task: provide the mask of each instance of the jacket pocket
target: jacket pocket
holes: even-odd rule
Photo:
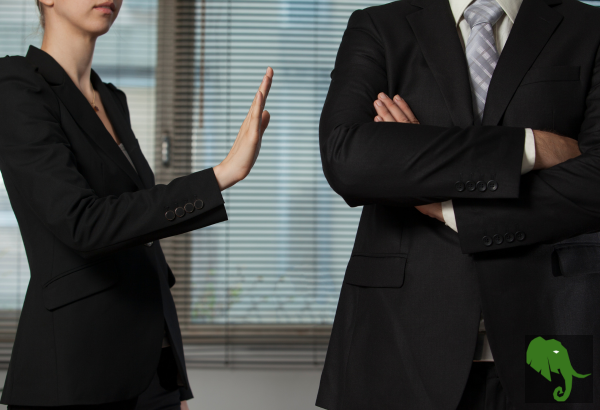
[[[528,71],[521,83],[523,85],[540,82],[561,81],[580,81],[580,66],[554,66],[552,67],[544,67],[534,68]]]
[[[564,244],[556,246],[552,254],[552,268],[554,276],[561,276],[570,277],[582,275],[600,273],[600,244],[591,242],[586,243],[582,242],[578,243]]]
[[[101,292],[108,289],[117,283],[121,275],[115,260],[103,261],[77,268],[60,275],[47,282],[43,287],[44,306],[51,311]]]
[[[345,275],[344,282],[348,284],[366,287],[397,288],[403,286],[405,273],[406,255],[401,254],[391,255],[355,255],[351,256]]]

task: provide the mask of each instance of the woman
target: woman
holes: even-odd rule
[[[55,408],[84,409],[174,409],[192,396],[187,378],[178,321],[170,289],[176,281],[165,260],[158,240],[227,220],[221,191],[245,178],[255,163],[270,116],[264,107],[274,72],[269,68],[229,155],[217,166],[173,181],[167,185],[157,185],[132,131],[125,95],[111,84],[104,84],[91,67],[96,38],[108,31],[118,15],[123,0],[37,0],[45,30],[41,50],[31,46],[26,57],[0,58],[0,168],[23,237],[32,277],[26,295],[1,402],[15,409]]]

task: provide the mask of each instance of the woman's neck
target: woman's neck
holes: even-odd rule
[[[74,83],[87,98],[92,99],[93,95],[93,90],[90,77],[94,50],[95,49],[96,37],[92,38],[78,33],[54,32],[45,32],[41,49],[53,57],[61,66]]]

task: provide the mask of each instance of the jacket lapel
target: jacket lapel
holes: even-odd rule
[[[412,4],[423,9],[407,16],[408,21],[412,28],[427,62],[443,95],[445,101],[454,123],[456,126],[465,127],[472,125],[474,120],[470,81],[465,54],[461,45],[456,26],[448,0],[413,0]]]
[[[499,124],[513,96],[527,72],[531,67],[550,38],[563,19],[561,14],[549,7],[550,4],[559,4],[561,0],[550,0],[546,3],[542,0],[524,0],[493,75],[488,93],[483,120],[483,125],[495,126]]]
[[[87,100],[58,63],[48,54],[34,47],[30,47],[26,57],[36,65],[40,73],[48,82],[57,96],[62,102],[79,126],[93,141],[113,161],[129,176],[139,189],[145,189],[144,184],[106,128]],[[114,120],[114,101],[104,102],[104,95],[101,95],[109,117],[115,127]],[[123,126],[119,124],[115,129],[119,136]],[[112,113],[108,111],[110,105]]]
[[[99,93],[103,102],[104,107],[116,133],[119,137],[128,153],[135,167],[137,174],[142,181],[145,188],[149,188],[154,186],[154,178],[153,173],[148,163],[142,153],[134,133],[118,98],[101,80],[99,76],[92,70],[91,76],[92,82],[95,88]],[[131,166],[125,157],[130,169]],[[120,152],[123,157],[125,156]]]

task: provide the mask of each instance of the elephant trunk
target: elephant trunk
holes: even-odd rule
[[[570,395],[572,388],[572,378],[573,374],[571,372],[561,373],[565,381],[565,391],[563,395],[563,390],[560,386],[555,389],[553,396],[555,400],[559,402],[563,402],[567,400]]]

